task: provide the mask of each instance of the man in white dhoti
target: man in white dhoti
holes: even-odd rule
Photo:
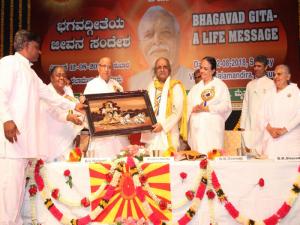
[[[266,76],[266,72],[268,68],[268,61],[266,56],[260,55],[254,59],[254,69],[253,67],[255,79],[249,82],[246,87],[246,91],[244,95],[240,125],[244,142],[246,148],[256,150],[260,148],[259,144],[260,142],[259,137],[261,137],[261,132],[263,132],[259,129],[258,122],[258,113],[262,106],[262,102],[268,90],[270,90],[274,85],[272,80]]]
[[[122,92],[123,90],[122,86],[118,82],[111,78],[112,66],[112,61],[109,57],[104,57],[100,59],[98,66],[98,71],[99,75],[95,78],[88,82],[84,91],[84,95],[91,94],[109,93],[116,92]],[[116,156],[120,151],[124,147],[130,144],[127,136],[108,136],[104,137],[93,137],[90,144],[89,151],[92,152],[92,156],[97,157],[108,157],[112,158]]]
[[[0,171],[2,171],[0,182],[0,225],[23,225],[20,215],[20,211],[23,199],[25,183],[25,170],[29,158],[40,158],[47,159],[49,153],[44,146],[45,135],[43,121],[40,114],[40,100],[42,99],[54,107],[60,107],[67,110],[74,109],[75,104],[61,97],[55,95],[49,89],[40,79],[31,67],[32,63],[38,60],[40,53],[40,39],[34,34],[24,30],[16,32],[14,43],[16,54],[4,57],[0,61],[0,119],[2,128],[0,132]],[[83,104],[77,104],[76,109],[83,109]]]
[[[179,136],[181,135],[184,140],[186,140],[187,133],[186,122],[186,92],[184,87],[180,81],[171,79],[170,75],[171,73],[171,66],[168,59],[161,57],[155,62],[154,72],[155,77],[148,88],[149,97],[157,119],[157,123],[154,125],[151,133],[147,132],[141,134],[141,142],[146,144],[146,146],[150,151],[157,150],[161,151],[163,156],[170,156],[175,153],[179,146]]]
[[[145,13],[140,20],[137,31],[139,40],[139,46],[149,67],[149,69],[133,75],[129,80],[129,90],[135,90],[146,89],[153,79],[153,73],[152,69],[156,60],[160,57],[167,58],[170,62],[172,71],[171,75],[172,79],[180,80],[188,90],[194,85],[193,76],[193,71],[179,64],[180,35],[180,28],[177,20],[175,16],[164,8],[160,6],[151,6]]]
[[[200,72],[202,80],[191,89],[188,95],[188,105],[189,129],[188,142],[192,150],[194,150],[205,154],[214,149],[223,149],[224,138],[225,122],[232,110],[229,91],[227,85],[221,80],[215,77],[216,71],[216,60],[212,57],[206,57],[201,60]]]
[[[262,154],[273,159],[282,156],[300,156],[300,95],[299,88],[294,84],[290,84],[291,75],[288,66],[284,65],[279,65],[275,68],[274,77],[274,82],[276,87],[272,88],[266,96],[263,102],[263,106],[260,120],[260,124],[264,132],[262,143]]]
[[[42,101],[41,108],[42,106],[42,112],[45,117],[47,129],[50,131],[46,137],[48,141],[48,146],[51,146],[50,150],[52,156],[49,160],[55,159],[62,160],[68,160],[70,151],[73,147],[73,143],[75,138],[80,132],[83,128],[81,124],[83,119],[83,115],[72,111],[73,110],[65,110],[58,108],[54,109],[48,105],[45,101]],[[71,88],[66,89],[66,77],[67,77],[65,69],[61,66],[57,66],[52,69],[50,79],[52,82],[48,84],[49,89],[56,95],[61,96],[67,99],[72,102],[78,103],[79,102],[74,96],[73,92]],[[65,91],[68,90],[68,92]]]

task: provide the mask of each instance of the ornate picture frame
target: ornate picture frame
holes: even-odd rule
[[[127,134],[136,133],[147,130],[151,130],[153,125],[156,123],[156,120],[151,104],[147,91],[144,90],[140,91],[133,91],[125,92],[109,93],[85,95],[86,99],[86,103],[88,106],[86,110],[91,136],[123,135]]]

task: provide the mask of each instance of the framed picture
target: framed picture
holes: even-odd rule
[[[156,124],[156,120],[151,104],[147,91],[143,90],[144,91],[136,91],[112,93],[85,95],[87,107],[87,117],[92,137],[93,136],[116,135],[129,134],[139,132],[146,130],[152,130],[152,125]]]

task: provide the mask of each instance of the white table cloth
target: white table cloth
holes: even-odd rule
[[[210,162],[211,167],[214,169],[221,185],[230,202],[244,215],[255,220],[262,220],[270,216],[278,210],[286,199],[298,173],[299,161],[267,161],[214,161]],[[54,185],[60,188],[60,193],[66,197],[75,198],[80,200],[82,197],[90,195],[89,167],[88,163],[72,163],[57,162],[45,164],[45,168],[48,179]],[[185,198],[185,192],[193,186],[197,175],[200,171],[199,166],[199,161],[191,162],[183,161],[185,162],[178,162],[170,163],[171,186],[172,202],[176,204],[179,201]],[[233,225],[238,224],[228,213],[220,203],[216,195],[213,206],[215,217],[215,221],[220,225]],[[37,215],[38,221],[45,225],[55,225],[60,223],[46,209],[38,193],[37,202]],[[207,225],[210,223],[209,218],[209,209],[207,197],[205,195],[197,213],[189,224],[200,224]],[[288,215],[279,223],[282,225],[300,225],[300,200],[299,196]],[[70,213],[79,217],[85,215],[89,212],[90,208],[71,209],[58,203],[55,204],[65,213]],[[30,224],[30,202],[27,194],[24,204],[23,217],[26,224]],[[67,169],[71,170],[74,187],[70,190],[65,183],[65,179],[62,172]],[[188,205],[173,211],[173,220],[178,220],[188,210]],[[260,178],[264,178],[265,184],[262,188],[257,184]],[[180,172],[186,172],[187,178],[182,182],[180,176]]]

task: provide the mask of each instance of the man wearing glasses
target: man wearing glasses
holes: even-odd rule
[[[111,79],[112,69],[112,59],[108,57],[104,57],[100,59],[98,66],[98,71],[99,75],[87,83],[86,87],[84,91],[84,95],[89,94],[111,93],[114,92],[122,92],[123,88],[115,79]],[[97,157],[113,157],[118,154],[121,149],[125,146],[129,145],[129,141],[127,136],[109,136],[105,137],[94,137],[91,142],[89,150],[92,152],[92,156]]]
[[[86,87],[84,91],[84,94],[95,94],[104,93],[117,92],[121,92],[123,91],[123,87],[115,80],[114,79],[110,79],[112,71],[112,62],[110,58],[108,57],[104,57],[100,59],[98,66],[98,70],[99,76],[98,76],[87,83]]]
[[[175,153],[179,146],[179,136],[181,135],[185,141],[186,139],[186,92],[184,87],[179,80],[175,80],[170,78],[171,70],[171,66],[169,60],[163,57],[161,57],[156,60],[154,70],[155,77],[148,87],[148,92],[153,109],[158,122],[154,125],[151,133],[143,133],[141,137],[141,142],[145,143],[147,148],[152,151],[158,150],[164,156],[170,156]]]

